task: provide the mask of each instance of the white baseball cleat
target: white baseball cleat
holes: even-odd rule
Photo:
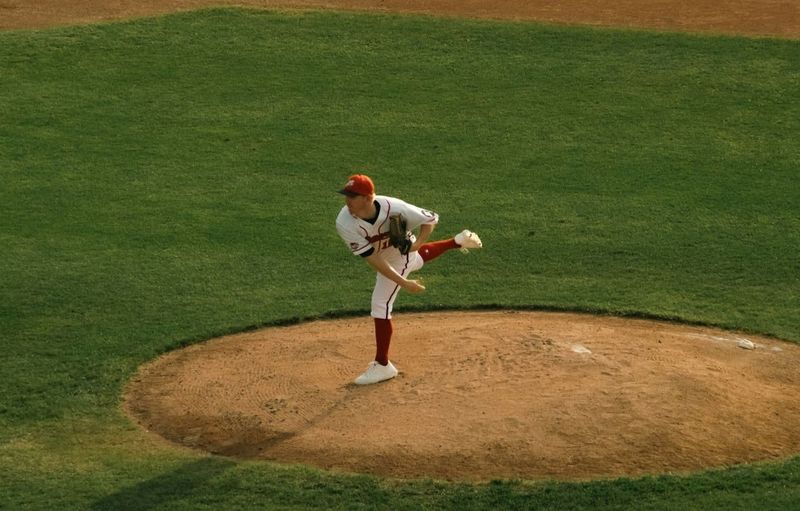
[[[461,252],[468,253],[468,249],[482,248],[482,242],[477,234],[468,230],[464,230],[455,236],[455,241],[460,247]]]
[[[394,365],[390,362],[385,366],[376,361],[372,361],[369,365],[366,371],[354,380],[354,383],[358,385],[364,385],[373,384],[393,378],[397,376],[398,372]]]

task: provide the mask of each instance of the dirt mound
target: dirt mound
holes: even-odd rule
[[[391,358],[401,372],[395,380],[361,388],[350,383],[375,354],[370,318],[315,322],[223,337],[168,354],[143,367],[130,384],[125,399],[126,409],[140,424],[170,441],[224,455],[310,464],[327,469],[406,477],[482,480],[497,478],[574,479],[686,471],[783,457],[800,452],[800,346],[771,339],[669,323],[575,314],[532,312],[457,312],[396,315]],[[745,336],[756,349],[739,347]]]

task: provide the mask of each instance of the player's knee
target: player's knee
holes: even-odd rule
[[[391,313],[385,309],[381,310],[377,310],[377,311],[373,309],[371,312],[371,317],[378,319],[391,319]]]

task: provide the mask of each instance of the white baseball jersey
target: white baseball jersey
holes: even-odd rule
[[[417,207],[395,198],[377,195],[375,199],[379,206],[379,212],[375,221],[371,223],[352,215],[346,206],[342,208],[337,218],[336,225],[339,234],[354,255],[365,255],[372,249],[378,254],[403,277],[407,277],[410,273],[421,268],[424,262],[418,252],[402,255],[397,248],[391,246],[389,236],[389,216],[399,213],[407,220],[407,229],[412,230],[423,224],[437,224],[438,214]],[[376,318],[391,319],[393,305],[400,287],[378,271],[372,297],[371,315]]]
[[[389,236],[389,215],[402,214],[406,221],[408,230],[412,230],[424,224],[436,224],[438,220],[438,214],[417,207],[396,198],[384,196],[376,196],[375,200],[380,208],[377,218],[373,224],[352,215],[345,205],[338,215],[336,222],[337,232],[354,255],[362,255],[372,247],[376,252],[388,260],[397,259],[400,255],[399,251],[390,245]]]

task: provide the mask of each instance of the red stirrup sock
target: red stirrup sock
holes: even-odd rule
[[[375,327],[376,349],[376,353],[375,360],[382,365],[387,365],[389,361],[388,356],[389,348],[393,331],[391,319],[384,319],[374,318]]]
[[[426,262],[432,260],[449,250],[460,247],[459,246],[452,237],[451,239],[423,244],[418,251],[422,258]]]

